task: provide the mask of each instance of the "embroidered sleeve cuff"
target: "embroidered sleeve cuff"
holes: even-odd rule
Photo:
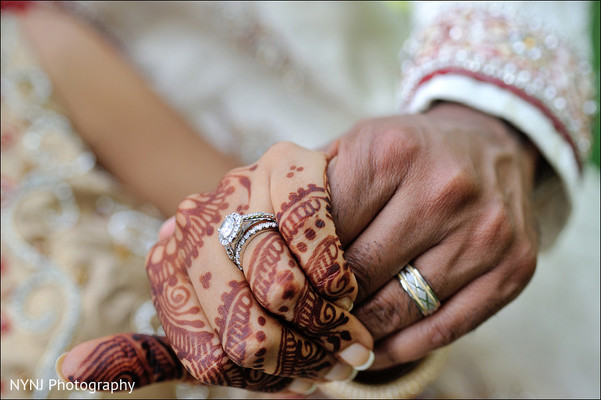
[[[415,33],[404,46],[406,58],[402,65],[400,100],[401,112],[413,113],[425,110],[436,100],[455,101],[506,120],[528,135],[557,175],[553,189],[537,187],[537,192],[554,193],[554,200],[544,201],[543,214],[562,208],[560,219],[555,215],[555,230],[546,239],[554,238],[569,214],[570,198],[574,194],[583,162],[587,158],[591,145],[591,124],[598,105],[593,101],[594,93],[592,71],[589,63],[584,61],[558,36],[540,26],[534,26],[496,9],[460,6],[441,15],[430,25]],[[540,218],[541,223],[545,224],[544,218]]]

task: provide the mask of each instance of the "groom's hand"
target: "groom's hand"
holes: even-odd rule
[[[359,303],[354,312],[378,341],[374,368],[379,369],[421,358],[432,350],[448,344],[476,327],[511,301],[522,291],[534,273],[537,256],[537,227],[533,209],[532,195],[538,154],[535,148],[508,125],[495,118],[460,105],[444,103],[423,114],[374,119],[361,122],[331,146],[328,172],[332,193],[333,214],[338,233],[359,285]],[[438,311],[424,318],[397,278],[397,273],[410,262],[418,270],[443,304]]]

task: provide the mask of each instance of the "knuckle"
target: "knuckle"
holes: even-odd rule
[[[278,171],[282,172],[289,168],[292,164],[305,162],[312,163],[323,163],[324,170],[326,166],[326,157],[324,153],[316,152],[300,146],[292,142],[287,141],[284,141],[273,144],[263,155],[259,161],[259,168],[270,175],[274,179],[272,174]]]
[[[399,298],[394,295],[391,291],[387,291],[376,296],[366,302],[365,305],[357,310],[356,316],[370,332],[376,340],[386,335],[394,330],[402,328],[405,325],[400,310]]]
[[[333,300],[344,297],[345,295],[350,296],[356,292],[355,286],[355,282],[352,278],[352,274],[349,270],[343,271],[340,270],[339,266],[333,266],[334,268],[330,270],[326,269],[317,274],[313,273],[308,278],[314,291],[329,300]]]
[[[347,252],[345,255],[346,261],[351,270],[354,275],[358,290],[358,300],[373,292],[371,282],[374,282],[370,277],[369,270],[366,266],[370,265],[369,252],[366,251],[358,247],[355,247],[352,252]]]
[[[529,282],[535,273],[537,262],[537,252],[536,247],[527,241],[523,241],[512,250],[511,255],[507,258],[511,262],[503,269],[503,275],[499,283],[499,288],[498,292],[502,294],[501,298],[505,304],[517,297],[523,290]]]
[[[450,163],[441,168],[437,174],[437,183],[433,186],[432,195],[432,201],[435,205],[437,209],[446,210],[453,210],[464,206],[469,202],[476,198],[480,189],[477,175],[472,167],[466,164],[454,163]]]
[[[380,129],[380,125],[382,125],[383,118],[366,118],[355,122],[353,126],[351,127],[350,132],[356,135],[362,140],[364,144],[369,144],[373,143],[378,138]]]
[[[331,296],[330,289],[334,281],[334,277],[325,277],[325,279],[317,279],[317,276],[313,275],[308,278],[310,281],[312,286],[316,292],[322,294],[327,297]]]
[[[287,282],[282,284],[270,285],[267,291],[265,299],[266,304],[262,305],[268,310],[277,314],[286,314],[290,311],[292,311],[294,306],[297,302],[301,290],[296,282]]]
[[[432,331],[431,342],[435,349],[449,344],[455,341],[459,336],[458,332],[446,324],[442,323],[439,321],[431,326]]]
[[[422,147],[421,139],[413,127],[401,126],[394,126],[392,127],[387,127],[380,132],[374,141],[375,147],[373,154],[379,154],[376,158],[379,162],[379,170],[384,173],[395,172],[401,168],[406,168],[416,159]]]
[[[510,211],[505,204],[501,200],[497,200],[486,209],[481,226],[477,239],[481,247],[488,248],[497,248],[501,251],[505,250],[515,240],[515,230],[512,221]]]
[[[220,379],[226,371],[225,366],[229,364],[223,355],[216,360],[208,360],[204,359],[193,367],[188,369],[192,376],[202,383],[210,385],[220,385]],[[206,367],[203,365],[209,365]]]
[[[299,150],[300,146],[288,141],[283,141],[274,144],[266,150],[264,154],[261,158],[264,159],[274,159],[276,160],[281,158],[285,159],[287,155],[293,154]]]
[[[534,246],[527,242],[523,242],[518,247],[515,258],[514,271],[515,280],[520,286],[520,291],[532,278],[535,272],[537,264],[537,252]],[[520,292],[514,294],[516,295]]]
[[[230,360],[237,365],[244,368],[251,368],[255,367],[257,362],[268,352],[270,347],[269,338],[261,331],[257,331],[257,332],[248,336],[242,337],[238,335],[228,335],[227,343],[224,347],[225,352]]]

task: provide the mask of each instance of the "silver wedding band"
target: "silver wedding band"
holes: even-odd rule
[[[414,302],[423,316],[425,317],[435,312],[440,306],[440,302],[432,289],[416,268],[414,268],[411,264],[407,264],[397,275],[402,287],[408,294]]]
[[[275,217],[273,214],[261,212],[243,215],[234,212],[227,215],[218,230],[219,234],[218,238],[220,243],[224,246],[226,253],[232,262],[242,271],[241,260],[241,256],[244,245],[255,235],[264,230],[271,229],[278,229],[278,225]]]

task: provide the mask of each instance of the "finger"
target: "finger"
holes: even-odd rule
[[[175,230],[175,218],[176,217],[172,216],[163,223],[160,229],[158,234],[159,238],[159,240],[161,240],[165,239],[173,234]]]
[[[368,226],[382,208],[383,208],[393,195],[403,179],[404,172],[400,169],[396,173],[389,171],[384,171],[376,161],[365,153],[380,154],[373,147],[373,143],[369,143],[371,136],[354,134],[351,139],[345,138],[334,143],[328,151],[329,160],[327,170],[327,176],[330,184],[333,220],[344,249]],[[402,158],[397,158],[400,165]]]
[[[270,187],[278,190],[271,190],[271,202],[276,211],[281,237],[277,235],[263,241],[252,265],[257,267],[254,281],[259,283],[254,291],[267,309],[282,316],[305,334],[322,338],[321,342],[327,350],[339,351],[338,356],[358,368],[365,368],[374,359],[371,355],[372,338],[360,323],[326,301],[321,296],[328,298],[349,311],[357,288],[354,277],[347,264],[330,213],[329,191],[325,172],[327,159],[325,154],[309,151],[289,143],[284,143],[273,148],[265,155],[270,169]],[[278,271],[283,275],[279,276],[293,281],[287,283],[292,290],[280,292],[274,279],[278,277]],[[273,258],[273,249],[281,249],[281,260]],[[278,312],[279,307],[283,307],[283,312]],[[282,237],[285,243],[278,242]],[[296,262],[290,251],[296,256]]]
[[[217,336],[212,339],[210,352],[223,352],[232,362],[241,367],[254,369],[273,375],[299,377],[320,380],[331,378],[330,372],[339,371],[333,375],[339,380],[341,374],[346,378],[352,374],[353,370],[349,365],[338,361],[334,355],[325,351],[320,345],[282,324],[263,309],[255,299],[242,272],[229,260],[222,246],[214,235],[210,235],[205,223],[209,219],[206,215],[206,202],[219,193],[208,196],[191,196],[180,204],[176,217],[176,229],[173,238],[173,249],[186,249],[185,265],[198,300],[206,319],[203,330],[210,328]],[[243,204],[242,200],[234,195],[239,186],[228,189],[238,178],[232,178],[229,184],[222,185],[221,189],[231,194],[225,197],[227,205]],[[188,336],[191,328],[179,329],[181,336],[172,342],[189,340]],[[251,190],[262,190],[256,184],[260,179],[249,180],[247,177],[245,181]],[[222,219],[227,211],[225,210],[218,220]],[[171,251],[168,244],[165,252]],[[171,314],[176,315],[177,308]]]
[[[327,165],[325,154],[306,150],[291,144],[284,144],[294,148],[286,153],[288,157],[278,157],[271,168],[271,186],[277,185],[278,190],[271,190],[271,201],[274,207],[281,235],[300,265],[316,292],[349,310],[357,294],[357,285],[353,274],[345,259],[332,217],[329,189],[325,172]]]
[[[523,287],[511,283],[512,277],[507,268],[496,268],[473,281],[451,298],[435,313],[427,317],[386,339],[376,346],[376,360],[371,369],[381,369],[422,358],[431,351],[449,344],[478,326],[498,311],[519,294]]]
[[[355,367],[362,367],[373,358],[371,351],[373,343],[370,333],[357,319],[348,312],[319,296],[307,280],[303,272],[293,258],[279,233],[274,231],[268,231],[256,235],[246,248],[242,260],[242,266],[253,293],[258,302],[268,311],[283,318],[304,334],[318,341],[327,351],[338,352],[338,356]]]
[[[360,289],[357,302],[361,302],[367,296],[374,293],[399,272],[400,268],[426,251],[440,243],[454,229],[461,223],[463,217],[459,215],[453,219],[443,219],[443,214],[432,210],[428,205],[424,206],[421,197],[412,195],[413,189],[409,187],[395,194],[387,206],[376,216],[372,222],[362,233],[345,251],[346,258],[356,276],[357,282]]]
[[[173,235],[169,240],[159,243],[150,251],[147,261],[147,271],[151,287],[151,292],[158,317],[170,343],[180,361],[193,377],[206,384],[236,387],[269,392],[279,391],[293,385],[291,390],[301,390],[303,386],[302,382],[295,382],[287,378],[271,376],[261,372],[243,368],[232,362],[222,348],[220,338],[212,328],[195,294],[185,269],[179,261],[175,244],[176,239]]]
[[[82,343],[70,351],[61,362],[57,363],[57,371],[65,380],[85,382],[124,382],[134,384],[136,388],[154,383],[170,380],[192,380],[193,378],[189,375],[180,362],[165,337],[154,336],[139,334],[119,334],[96,339]]]
[[[171,380],[185,381],[191,383],[199,382],[189,374],[180,362],[165,337],[147,335],[132,333],[124,333],[96,339],[82,343],[66,354],[64,358],[57,361],[57,373],[63,380],[73,382],[86,382],[119,383],[118,390],[131,390],[155,383]],[[290,383],[291,379],[266,375],[255,371],[237,368],[237,379],[221,380],[222,384],[269,392],[289,391],[294,393],[305,394],[311,390],[312,384],[300,379]]]
[[[463,230],[449,237],[439,245],[427,251],[415,259],[412,263],[442,303],[466,285],[498,264],[501,258],[505,253],[507,247],[500,245],[496,247],[489,246],[488,254],[484,256],[475,253],[475,248],[480,249],[476,242],[487,239],[474,232],[468,232]],[[421,312],[411,297],[403,288],[396,274],[392,279],[367,300],[357,307],[355,314],[364,325],[368,327],[375,340],[379,340],[393,332],[398,331],[414,323],[422,318]]]

